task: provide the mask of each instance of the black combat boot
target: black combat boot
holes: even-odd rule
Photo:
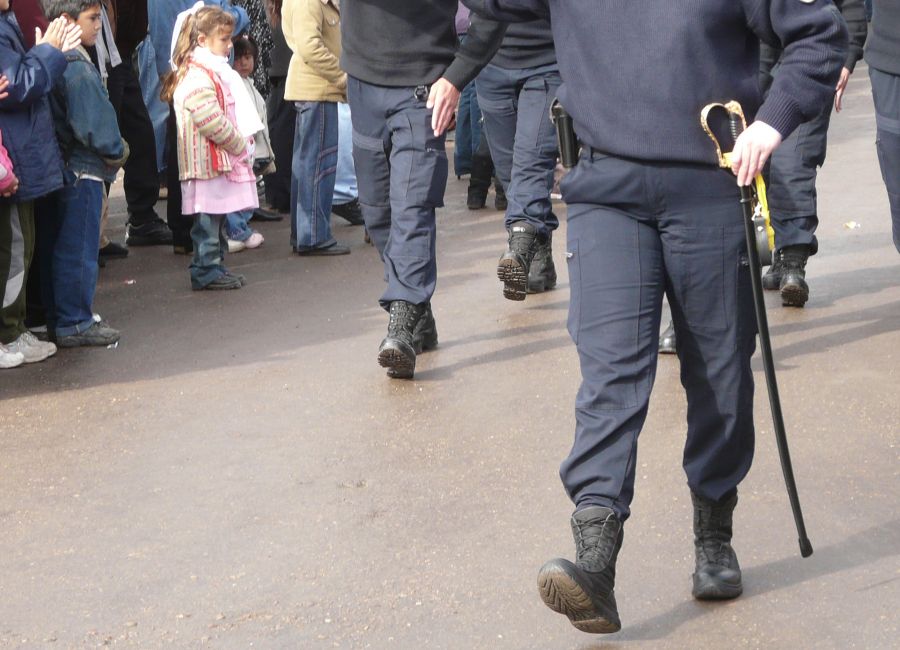
[[[529,270],[527,292],[530,293],[540,293],[555,288],[557,281],[557,276],[554,263],[552,257],[552,235],[548,235],[547,239],[542,241],[538,238],[536,250]]]
[[[779,290],[783,271],[780,254],[777,250],[773,256],[773,261],[767,272],[762,276],[762,283],[763,289],[772,291]]]
[[[528,280],[531,264],[538,246],[536,230],[533,226],[525,221],[516,221],[509,227],[508,250],[501,256],[497,270],[498,277],[504,284],[504,297],[510,300],[520,301],[525,299],[528,287]]]
[[[674,322],[670,320],[669,324],[659,337],[659,353],[666,354],[674,354],[677,352],[676,347],[676,335],[674,326]]]
[[[794,245],[785,247],[778,252],[781,263],[781,279],[779,285],[783,306],[803,307],[809,296],[809,289],[805,279],[805,267],[811,250],[808,245]]]
[[[379,349],[378,356],[378,361],[381,366],[389,369],[387,373],[390,377],[408,379],[413,377],[416,361],[416,350],[414,333],[425,312],[425,306],[398,300],[390,303],[388,332]]]
[[[413,332],[413,346],[417,355],[425,351],[431,350],[437,347],[438,343],[438,337],[435,320],[433,314],[430,303],[425,303],[423,315],[417,322]]]
[[[494,206],[495,210],[505,212],[508,206],[508,201],[503,187],[499,180],[495,179],[494,182],[495,195]]]
[[[551,609],[568,617],[573,626],[586,633],[610,633],[619,631],[621,626],[614,594],[615,570],[616,559],[623,541],[623,527],[615,513],[609,508],[598,506],[590,506],[577,511],[572,515],[571,524],[576,546],[576,563],[559,558],[547,562],[540,570],[538,577],[538,586],[542,600]]]
[[[732,599],[741,595],[742,591],[741,572],[736,555],[731,545],[732,531],[732,514],[737,502],[737,494],[723,502],[717,502],[706,499],[692,492],[694,515],[693,523],[696,566],[693,576],[693,596],[700,600],[717,600]]]
[[[478,210],[485,207],[487,198],[487,190],[477,187],[473,187],[470,185],[467,191],[467,208],[470,210]]]

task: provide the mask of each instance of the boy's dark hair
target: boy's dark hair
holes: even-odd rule
[[[239,36],[233,39],[233,50],[234,58],[238,59],[249,54],[252,55],[255,61],[259,61],[259,48],[253,39],[249,37]]]
[[[101,0],[40,0],[46,19],[53,20],[65,14],[76,20],[81,13],[95,6],[101,6]]]

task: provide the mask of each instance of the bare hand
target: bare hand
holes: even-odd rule
[[[752,184],[755,178],[762,170],[770,155],[782,143],[782,136],[778,131],[763,122],[755,121],[737,138],[732,156],[732,170],[737,177],[738,186],[748,186]]]
[[[9,197],[16,193],[18,189],[19,182],[16,176],[10,172],[12,176],[12,183],[9,188],[2,193],[2,197]]]
[[[46,44],[50,45],[56,49],[60,49],[62,45],[62,40],[68,25],[67,21],[64,17],[60,16],[48,24],[46,32],[42,34],[39,27],[35,27],[35,45]]]
[[[61,51],[67,52],[76,48],[81,44],[82,28],[76,24],[68,24],[62,40]]]
[[[433,110],[431,126],[436,137],[444,133],[451,122],[459,101],[460,91],[450,82],[444,78],[439,78],[432,86],[427,100],[426,107]]]
[[[836,92],[834,102],[836,112],[840,112],[842,108],[842,98],[846,88],[851,72],[850,70],[845,67],[841,70],[840,77],[836,87]]]
[[[0,100],[4,99],[8,96],[8,92],[5,92],[9,85],[9,79],[4,75],[0,74]]]

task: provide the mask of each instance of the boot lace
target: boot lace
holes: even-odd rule
[[[388,335],[392,337],[404,336],[411,337],[420,316],[420,310],[410,303],[403,301],[393,301],[390,306],[390,310],[388,330]]]
[[[574,521],[576,548],[576,556],[579,564],[595,567],[605,567],[609,564],[618,536],[618,526],[613,514],[609,514],[602,518],[598,517],[584,521]]]

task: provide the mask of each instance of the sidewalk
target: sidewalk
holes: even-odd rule
[[[438,233],[439,281],[434,303],[441,347],[421,357],[414,382],[388,380],[375,357],[388,320],[376,303],[382,287],[380,262],[359,229],[335,220],[335,237],[353,247],[350,257],[305,259],[290,254],[288,222],[259,225],[267,240],[261,249],[229,256],[228,263],[249,279],[240,292],[191,292],[186,259],[161,248],[139,249],[102,270],[95,308],[124,334],[115,349],[61,350],[52,361],[0,374],[0,647],[132,647],[449,649],[754,648],[891,648],[897,645],[900,604],[900,397],[900,257],[892,245],[887,199],[874,152],[874,114],[864,65],[852,77],[843,112],[833,118],[828,162],[820,175],[820,252],[808,264],[811,298],[805,309],[782,309],[777,295],[767,295],[778,377],[801,501],[815,555],[801,560],[775,448],[761,365],[756,357],[756,464],[740,490],[735,543],[744,571],[745,595],[729,604],[700,604],[689,597],[693,563],[690,498],[680,466],[686,415],[677,359],[662,357],[638,460],[637,493],[619,561],[617,593],[624,630],[605,638],[581,634],[540,602],[535,584],[538,567],[553,555],[572,556],[568,503],[556,473],[571,444],[579,372],[575,350],[565,330],[568,284],[563,251],[564,225],[554,240],[560,287],[518,303],[503,300],[494,265],[506,242],[499,212],[465,210],[465,183],[451,175]],[[114,240],[123,240],[124,209],[120,186],[113,202]]]

